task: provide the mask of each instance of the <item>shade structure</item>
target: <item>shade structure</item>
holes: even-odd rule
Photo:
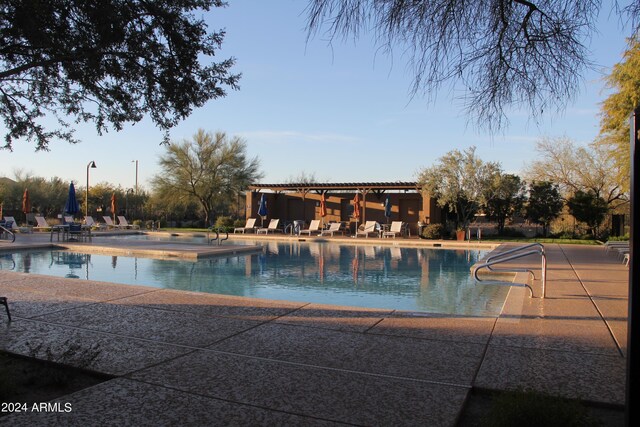
[[[387,224],[388,223],[390,218],[391,218],[391,213],[392,207],[389,196],[387,196],[385,200],[384,207],[384,214],[387,220]]]
[[[112,193],[111,200],[111,209],[114,222],[116,217],[117,211],[117,199],[115,193]]]
[[[77,202],[75,188],[73,182],[71,182],[69,188],[67,200],[65,204],[64,211],[69,214],[74,215],[79,211],[79,207]]]
[[[30,212],[32,208],[30,197],[28,189],[25,188],[23,195],[22,206],[22,212],[26,214]]]

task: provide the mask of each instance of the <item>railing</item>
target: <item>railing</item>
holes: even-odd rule
[[[219,226],[218,228],[210,227],[207,232],[207,242],[210,246],[215,240],[215,243],[216,241],[218,246],[222,245],[222,242],[229,239],[229,235],[228,231],[225,231],[226,237],[222,238],[220,238],[221,231]],[[211,233],[215,233],[215,238],[211,238]]]
[[[516,283],[501,281],[483,281],[478,276],[478,271],[484,268],[492,272],[526,272],[530,274],[535,281],[535,273],[531,269],[515,268],[497,269],[491,268],[495,265],[527,256],[537,254],[541,256],[541,286],[542,284],[541,298],[546,298],[546,256],[544,246],[539,243],[533,243],[528,245],[518,247],[489,257],[481,264],[474,266],[473,275],[476,281],[488,284],[511,286],[521,286],[529,288],[532,298],[533,296],[533,289],[527,284]]]
[[[14,233],[9,229],[5,228],[4,226],[0,225],[0,240],[4,240],[8,241],[12,243],[15,241],[15,233]]]

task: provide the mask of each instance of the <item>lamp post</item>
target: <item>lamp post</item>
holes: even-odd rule
[[[138,160],[132,160],[132,163],[136,162],[135,163],[135,172],[136,170],[135,177],[135,194],[138,195]]]
[[[87,165],[86,183],[85,200],[85,221],[88,214],[88,205],[89,185],[89,169],[92,168],[96,168],[97,166],[96,167],[95,161],[90,161]]]

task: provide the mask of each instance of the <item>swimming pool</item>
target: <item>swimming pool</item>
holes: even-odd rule
[[[0,268],[30,273],[193,291],[251,297],[341,305],[467,315],[498,315],[507,293],[507,288],[475,285],[468,269],[486,252],[479,250],[458,250],[361,245],[341,245],[329,242],[263,242],[264,252],[203,259],[196,261],[156,259],[76,253],[68,251],[33,251],[4,254],[0,257]]]

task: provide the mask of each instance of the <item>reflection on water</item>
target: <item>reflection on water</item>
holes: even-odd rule
[[[14,253],[10,262],[2,257],[0,266],[4,269],[129,284],[138,284],[165,288],[233,295],[320,303],[474,315],[495,315],[500,311],[507,288],[475,285],[470,275],[470,266],[484,254],[478,250],[451,250],[374,246],[370,245],[352,246],[327,243],[269,242],[264,244],[264,252],[205,259],[196,262],[82,254],[63,251]]]

